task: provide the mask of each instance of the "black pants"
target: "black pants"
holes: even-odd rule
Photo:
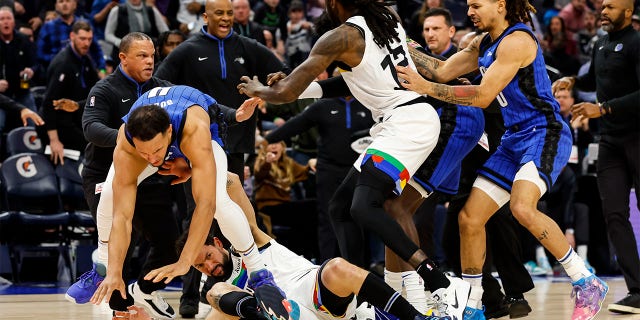
[[[603,213],[610,239],[616,251],[617,259],[629,291],[640,291],[640,261],[633,228],[630,222],[629,197],[631,188],[635,187],[636,199],[640,199],[640,133],[636,132],[622,137],[615,137],[607,135],[602,135],[599,146],[597,169],[597,181],[602,201]]]
[[[337,239],[328,214],[330,200],[333,195],[350,169],[350,167],[341,167],[318,162],[317,166],[316,181],[317,217],[318,223],[317,228],[319,251],[319,262],[338,256],[338,246]]]
[[[272,206],[261,207],[260,211],[270,217],[272,223],[274,236],[275,234],[279,242],[292,251],[299,255],[303,255],[310,260],[318,257],[318,240],[316,236],[317,224],[316,220],[317,216],[315,211],[317,206],[315,199],[306,199],[287,202]],[[276,230],[276,226],[283,227],[287,229],[280,231]]]

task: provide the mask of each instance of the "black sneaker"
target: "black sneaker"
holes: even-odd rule
[[[640,293],[629,293],[626,297],[614,303],[608,304],[608,310],[612,312],[626,314],[640,314]]]
[[[505,302],[509,307],[509,315],[511,319],[519,318],[527,316],[532,310],[526,299],[522,298],[518,298],[508,297]]]
[[[499,318],[506,316],[510,314],[509,310],[509,306],[506,302],[506,300],[503,296],[497,303],[491,304],[486,304],[485,307],[486,308],[484,313],[486,319],[490,319]]]
[[[258,306],[265,317],[271,320],[298,320],[293,317],[289,314],[293,311],[290,301],[286,299],[286,295],[277,286],[271,272],[265,269],[262,269],[251,273],[249,280],[248,286],[254,290],[254,297],[256,298]]]

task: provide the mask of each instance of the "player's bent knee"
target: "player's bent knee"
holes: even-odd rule
[[[534,217],[537,212],[537,210],[527,203],[520,201],[515,201],[510,202],[510,208],[514,217],[519,223],[525,227],[529,226],[534,221]]]
[[[479,219],[473,215],[469,210],[462,209],[458,216],[458,221],[461,234],[462,233],[466,233],[474,231],[484,227],[484,223]]]
[[[335,283],[339,283],[343,282],[347,279],[353,279],[353,274],[359,268],[342,258],[333,258],[324,265],[322,269],[322,281],[325,286],[330,287]]]

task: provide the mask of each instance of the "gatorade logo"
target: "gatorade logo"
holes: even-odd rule
[[[28,149],[33,150],[38,150],[42,148],[42,144],[40,139],[38,137],[36,131],[32,130],[25,132],[23,136],[23,143]]]
[[[26,178],[30,178],[34,176],[38,173],[35,165],[31,157],[32,156],[24,156],[20,158],[19,158],[16,163],[16,168],[19,174],[24,177]]]

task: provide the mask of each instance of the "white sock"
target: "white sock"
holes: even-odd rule
[[[97,251],[97,255],[93,262],[102,264],[105,266],[109,265],[108,264],[108,242],[105,242],[101,240],[98,240],[98,246],[96,250]]]
[[[587,277],[593,274],[587,269],[583,260],[580,256],[577,255],[575,251],[570,247],[568,251],[564,257],[558,260],[562,265],[567,273],[570,277],[573,283],[582,278]]]
[[[385,267],[384,272],[384,277],[385,283],[390,286],[393,290],[399,293],[401,293],[406,299],[406,293],[403,293],[403,284],[402,273],[400,272],[394,272],[388,271]]]
[[[585,261],[589,260],[587,258],[588,246],[586,245],[578,245],[576,249],[578,256],[582,258]]]
[[[482,308],[482,297],[483,293],[482,282],[482,274],[466,274],[462,273],[462,279],[470,283],[471,287],[469,298],[466,306],[476,309],[481,310]]]
[[[265,264],[263,263],[262,258],[257,247],[255,243],[246,251],[240,253],[242,257],[242,260],[246,267],[249,274],[254,271],[260,270],[265,268]]]
[[[428,310],[427,301],[423,279],[418,274],[416,271],[406,271],[401,273],[402,280],[403,284],[406,294],[406,300],[418,311],[422,314],[426,314],[427,310]]]

